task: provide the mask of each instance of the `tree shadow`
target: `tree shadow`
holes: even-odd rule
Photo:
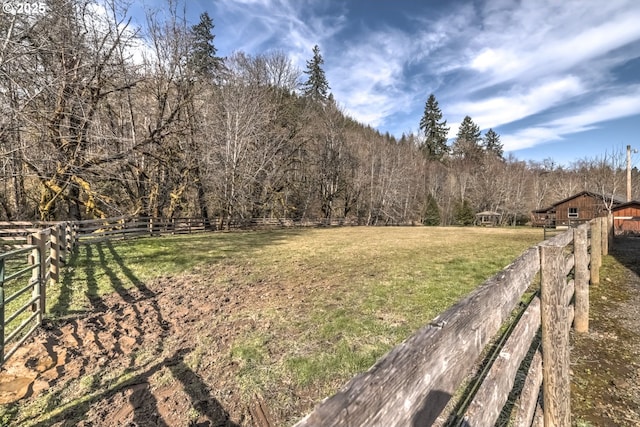
[[[425,427],[430,426],[435,422],[448,403],[452,396],[451,394],[440,390],[434,390],[429,392],[429,393],[424,400],[422,406],[414,415],[411,421],[411,427]]]
[[[94,311],[105,311],[107,308],[99,295],[98,283],[96,277],[95,266],[93,262],[93,251],[92,246],[86,246],[86,261],[84,270],[86,275],[87,290],[86,290],[85,294],[91,304]]]
[[[135,324],[132,326],[137,330],[138,334],[135,340],[138,345],[142,344],[142,337],[144,337],[145,332],[142,327],[145,321],[147,314],[143,314],[136,303],[141,300],[148,300],[151,307],[157,324],[166,336],[169,326],[167,321],[163,318],[160,307],[156,298],[157,294],[150,289],[125,265],[124,261],[109,241],[105,245],[116,264],[126,277],[128,281],[140,291],[141,295],[140,297],[135,296],[128,288],[116,272],[109,264],[106,259],[102,244],[96,246],[102,268],[109,280],[113,288],[118,294],[133,310],[135,314]],[[163,340],[158,340],[158,345],[154,350],[161,353],[163,349]]]
[[[55,316],[60,316],[68,312],[71,305],[73,290],[72,286],[75,278],[75,272],[74,268],[76,267],[78,259],[78,250],[73,250],[63,269],[62,280],[59,282],[60,286],[60,294],[56,302],[48,311]]]
[[[201,421],[194,425],[202,426],[231,427],[240,427],[240,425],[235,423],[230,420],[228,412],[224,409],[220,402],[211,395],[211,391],[209,387],[185,362],[184,357],[188,354],[189,350],[185,350],[180,352],[175,364],[168,365],[174,377],[179,380],[190,399],[192,408],[194,408],[200,416],[206,418],[206,421]]]
[[[34,427],[44,427],[52,425],[59,425],[60,427],[75,426],[78,422],[83,420],[85,414],[97,403],[111,399],[117,394],[128,389],[132,390],[129,400],[134,408],[134,420],[138,426],[157,426],[168,427],[167,423],[157,412],[157,403],[155,397],[149,392],[150,378],[164,367],[168,367],[173,370],[175,366],[180,366],[184,364],[183,357],[189,350],[183,349],[155,364],[151,365],[142,372],[128,379],[124,379],[127,373],[108,382],[115,385],[106,388],[88,398],[78,400],[77,403],[65,405],[64,409],[48,419],[33,424]],[[212,399],[213,408],[219,410],[218,414],[226,414],[218,402]],[[195,379],[192,375],[187,372],[182,377],[186,381]],[[215,424],[234,427],[236,424]],[[215,416],[215,411],[208,411]],[[36,413],[32,419],[40,415]]]
[[[191,420],[190,425],[194,426],[239,427],[243,426],[230,420],[229,415],[220,402],[211,395],[211,391],[201,378],[189,368],[184,359],[192,349],[180,349],[172,355],[155,364],[151,365],[142,372],[128,379],[124,379],[127,374],[109,381],[110,386],[88,398],[80,399],[75,403],[65,405],[63,410],[58,412],[53,416],[37,423],[32,427],[46,427],[52,425],[56,425],[60,427],[72,427],[84,419],[84,415],[96,404],[110,400],[119,393],[125,393],[130,390],[128,399],[133,411],[133,425],[140,427],[146,426],[169,427],[170,425],[159,413],[157,400],[151,391],[151,377],[162,369],[167,367],[189,397],[191,407],[198,413],[198,419]],[[9,411],[4,415],[17,415],[17,411]],[[60,396],[52,396],[50,402],[58,400]],[[37,418],[41,414],[34,414],[30,419]],[[94,384],[93,387],[100,387],[100,384]]]
[[[609,254],[615,258],[628,269],[640,277],[640,237],[631,235],[625,236],[616,236],[610,251]]]

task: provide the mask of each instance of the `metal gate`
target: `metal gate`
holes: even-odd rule
[[[28,245],[0,254],[0,367],[42,323],[44,311],[44,265],[45,261],[43,246],[30,235]]]

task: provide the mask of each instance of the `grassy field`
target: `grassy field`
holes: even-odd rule
[[[80,247],[72,257],[61,284],[50,292],[48,307],[54,318],[91,309],[90,299],[133,286],[135,281],[148,281],[159,277],[177,275],[198,268],[208,267],[219,273],[211,287],[240,282],[261,284],[269,280],[304,284],[317,280],[341,293],[335,297],[356,297],[361,308],[378,309],[411,313],[419,312],[419,324],[436,315],[492,274],[503,268],[526,248],[542,240],[540,229],[520,228],[497,229],[477,228],[362,228],[303,229],[187,235],[140,239]]]
[[[95,309],[101,298],[159,280],[186,278],[198,286],[223,294],[242,288],[243,299],[240,308],[221,317],[213,313],[207,320],[212,326],[225,322],[230,325],[246,322],[256,325],[235,335],[223,358],[238,367],[233,379],[241,397],[248,399],[257,393],[268,396],[271,409],[288,424],[300,415],[293,409],[296,399],[307,398],[315,401],[332,393],[357,372],[365,371],[382,355],[513,260],[525,249],[542,240],[542,232],[536,229],[391,227],[387,228],[354,227],[323,229],[300,229],[204,234],[112,242],[80,247],[71,260],[61,283],[50,290],[48,308],[54,323]],[[201,336],[191,354],[191,368],[198,372],[214,336]]]

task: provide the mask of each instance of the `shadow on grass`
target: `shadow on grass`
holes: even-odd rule
[[[135,287],[147,297],[151,297],[155,295],[134,271],[145,271],[151,275],[158,275],[164,272],[170,275],[181,273],[199,265],[210,265],[238,255],[244,256],[263,247],[279,244],[288,238],[301,234],[304,230],[289,229],[252,232],[226,232],[179,236],[148,237],[115,243],[108,241],[99,243],[84,245],[74,251],[64,271],[59,290],[59,296],[49,311],[55,318],[88,311],[102,310],[106,308],[101,300],[102,296],[115,291],[126,300],[131,297],[127,290]],[[76,307],[81,295],[89,300],[90,307],[86,308]],[[106,275],[107,280],[99,280]]]
[[[145,320],[137,305],[135,304],[138,300],[145,299],[149,300],[154,314],[156,323],[161,327],[166,335],[168,328],[168,324],[163,317],[156,297],[156,293],[147,287],[126,265],[124,261],[118,254],[110,241],[105,245],[116,265],[122,271],[126,278],[142,295],[138,298],[129,291],[120,278],[105,259],[105,254],[101,245],[97,246],[101,265],[110,281],[111,285],[124,301],[131,305],[135,313],[136,321],[134,328],[138,329],[139,334],[136,340],[136,344],[142,344],[141,340],[144,335],[144,331],[141,327]],[[163,350],[162,345],[163,340],[159,340],[157,351],[160,352]]]
[[[100,402],[106,402],[117,394],[131,389],[129,396],[129,402],[133,410],[133,425],[144,426],[157,426],[168,427],[169,425],[158,412],[157,401],[150,390],[150,378],[164,367],[168,367],[176,380],[178,380],[189,397],[191,406],[202,417],[206,418],[210,425],[225,427],[241,427],[231,421],[228,414],[217,400],[213,397],[201,378],[185,364],[184,357],[189,353],[191,349],[182,349],[157,363],[151,365],[142,372],[128,379],[121,377],[110,382],[113,386],[109,387],[69,405],[52,416],[33,425],[35,427],[43,427],[53,425],[58,425],[62,427],[73,426],[84,419],[84,415],[93,407]]]
[[[640,237],[636,236],[616,236],[613,243],[610,253],[610,255],[615,258],[628,269],[640,277]]]
[[[54,316],[57,316],[68,313],[68,312],[71,305],[73,289],[72,291],[72,285],[75,275],[73,271],[78,261],[78,251],[72,251],[69,259],[63,270],[62,279],[60,282],[60,294],[56,302],[49,310]]]

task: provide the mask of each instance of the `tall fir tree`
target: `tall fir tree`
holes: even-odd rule
[[[440,210],[438,206],[437,202],[433,195],[430,192],[427,197],[424,215],[422,221],[423,225],[428,226],[437,226],[441,225],[441,217]]]
[[[430,94],[425,105],[424,114],[420,121],[419,126],[425,137],[424,143],[422,144],[421,149],[427,158],[433,160],[441,160],[449,152],[449,148],[447,144],[447,137],[449,129],[446,125],[447,121],[442,119],[442,113],[434,94]]]
[[[323,69],[322,65],[324,61],[318,45],[315,45],[313,49],[313,55],[312,59],[306,62],[307,68],[304,72],[308,77],[307,81],[303,84],[303,95],[317,101],[324,102],[333,98],[329,92],[330,88]]]
[[[457,225],[466,226],[473,225],[475,221],[475,215],[472,207],[467,199],[465,199],[460,202],[456,203],[454,207],[454,219]]]
[[[209,78],[215,77],[223,68],[222,62],[222,58],[216,56],[217,50],[213,43],[215,37],[212,32],[214,27],[213,21],[206,11],[200,15],[200,22],[191,27],[191,46],[188,61],[188,65],[193,72],[197,75]]]
[[[494,130],[490,128],[485,134],[483,141],[483,147],[486,152],[494,155],[499,158],[503,159],[503,145],[500,141],[500,136]]]
[[[461,123],[455,140],[452,149],[452,153],[455,157],[475,161],[480,159],[482,152],[481,141],[482,143],[481,132],[479,126],[473,122],[470,116],[465,116]]]

